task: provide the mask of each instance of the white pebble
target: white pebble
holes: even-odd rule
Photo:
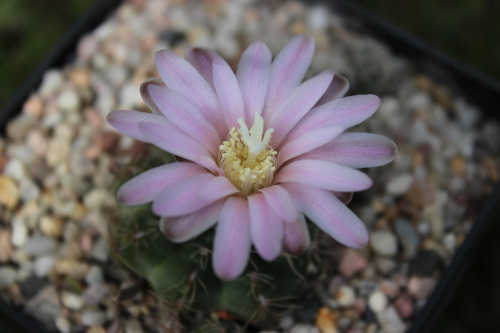
[[[34,271],[36,276],[40,278],[47,276],[51,271],[54,266],[55,262],[55,258],[51,256],[41,256],[35,260],[34,267]]]
[[[377,290],[370,295],[368,302],[369,307],[376,313],[382,311],[387,308],[388,301],[386,295],[382,292],[378,290]]]
[[[327,29],[330,19],[329,21],[328,9],[323,6],[319,5],[320,6],[313,6],[309,11],[307,15],[306,22],[307,20],[307,25],[311,30],[320,31],[324,31]]]
[[[53,239],[45,236],[35,235],[27,240],[27,241],[24,245],[23,249],[28,255],[35,256],[40,256],[52,252],[57,246],[57,242]]]
[[[92,249],[92,257],[98,260],[98,261],[105,262],[109,259],[109,254],[110,252],[108,243],[102,238],[101,238],[97,240]]]
[[[402,333],[406,330],[406,326],[401,319],[394,308],[392,306],[376,314],[383,331],[387,333]]]
[[[9,159],[9,160],[5,166],[4,170],[4,174],[14,179],[19,181],[24,178],[25,174],[25,170],[23,165],[19,159],[13,158]]]
[[[57,70],[49,70],[44,74],[41,86],[39,92],[40,90],[40,95],[44,97],[48,97],[52,95],[60,89],[64,81],[63,76],[61,72]]]
[[[344,286],[340,287],[336,294],[337,300],[340,305],[344,307],[348,307],[354,304],[356,299],[355,291],[350,287],[348,286]]]
[[[85,280],[90,286],[102,283],[104,280],[104,278],[102,270],[100,267],[93,265],[89,270],[85,277]]]
[[[387,184],[386,187],[386,191],[387,193],[392,195],[397,196],[405,194],[408,190],[413,181],[413,176],[409,174],[403,174],[391,179]]]
[[[455,234],[451,233],[448,233],[444,236],[443,241],[444,245],[447,250],[451,252],[452,251],[454,251],[457,244],[457,240]]]
[[[99,326],[103,324],[106,320],[106,318],[105,313],[104,313],[100,311],[90,310],[88,311],[83,311],[82,315],[81,316],[81,320],[83,325],[92,327],[93,326]]]
[[[55,323],[56,326],[60,333],[67,333],[71,332],[71,324],[69,320],[65,317],[64,316],[60,316],[56,318]]]
[[[61,298],[63,305],[69,309],[74,310],[78,310],[82,308],[84,304],[82,299],[79,295],[67,291],[63,291],[62,294]]]
[[[13,227],[11,239],[13,245],[17,247],[20,247],[24,245],[26,241],[28,233],[28,229],[27,228],[24,219],[19,217],[14,217],[12,223],[12,227]]]
[[[80,104],[80,99],[78,95],[75,91],[71,90],[67,90],[67,91],[62,92],[59,96],[57,100],[57,105],[61,110],[66,111],[75,111],[79,108]]]
[[[394,234],[386,231],[376,231],[371,234],[370,240],[370,244],[372,248],[377,254],[385,256],[394,256],[397,252],[397,240]]]

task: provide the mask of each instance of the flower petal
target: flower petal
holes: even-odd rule
[[[294,37],[280,52],[272,63],[267,95],[264,106],[263,115],[269,115],[275,110],[279,108],[284,101],[300,84],[311,62],[314,51],[314,39],[304,34],[301,34]]]
[[[349,84],[348,80],[343,77],[339,74],[335,73],[335,74],[329,86],[323,95],[320,99],[316,104],[315,107],[319,106],[334,100],[340,98],[344,97],[349,88]]]
[[[214,243],[214,252],[212,257],[214,270],[216,275],[223,280],[230,280],[239,276],[244,270],[248,261],[251,248],[250,228],[249,226],[250,222],[247,199],[239,197],[228,197],[220,213],[219,221],[216,228]]]
[[[234,186],[232,188],[217,186],[218,178],[211,174],[207,173],[193,176],[188,179],[178,182],[170,186],[158,195],[153,202],[152,209],[155,214],[164,217],[175,217],[190,214],[216,201],[238,191]],[[199,189],[214,187],[213,195],[201,197],[198,195]]]
[[[387,164],[394,159],[397,151],[397,147],[393,141],[381,135],[368,133],[360,133],[351,132],[342,134],[334,140],[327,144],[311,151],[300,157],[307,159],[318,159],[328,161],[355,168],[375,167]]]
[[[149,142],[139,129],[139,123],[146,122],[164,124],[168,126],[169,122],[165,117],[156,114],[152,114],[144,112],[135,111],[117,110],[118,111],[113,111],[108,114],[107,119],[108,123],[117,130],[123,134],[144,142]]]
[[[220,108],[217,97],[209,84],[193,66],[170,50],[162,50],[155,53],[157,69],[162,79],[168,87],[186,97],[200,110],[203,110],[203,114],[206,120],[210,122],[217,131],[220,137],[227,135],[228,131],[223,115],[220,111]]]
[[[185,58],[203,77],[211,86],[215,90],[214,88],[212,74],[212,60],[218,55],[213,51],[208,49],[197,47],[192,48],[188,48],[185,52]]]
[[[265,122],[268,128],[274,128],[271,140],[274,146],[279,146],[281,142],[286,135],[299,121],[304,115],[310,111],[327,88],[333,77],[333,72],[326,71],[306,81],[297,88],[292,94],[281,106],[277,111],[270,113],[267,119],[265,117]]]
[[[269,49],[264,43],[258,41],[252,43],[244,52],[239,62],[236,74],[237,79],[240,89],[245,111],[245,122],[249,125],[253,124],[256,111],[260,116],[264,105],[268,85],[271,66],[272,55]]]
[[[205,184],[205,185],[197,187],[197,195],[200,199],[204,200],[211,199],[215,195],[220,197],[229,195],[234,194],[240,192],[226,177],[220,176],[216,177]]]
[[[319,228],[341,243],[349,247],[360,248],[366,246],[369,237],[365,226],[361,220],[343,204],[341,203],[333,193],[313,187],[292,183],[288,183],[283,185],[293,198],[300,211],[304,212]]]
[[[283,251],[290,254],[294,255],[298,255],[302,253],[309,247],[310,243],[310,237],[304,215],[301,212],[293,223],[284,223]]]
[[[228,128],[237,127],[238,124],[237,119],[241,118],[245,119],[243,103],[239,87],[235,75],[229,66],[220,56],[216,56],[213,61],[212,65],[213,71],[213,79],[214,85],[219,101],[222,112],[223,111],[225,120]]]
[[[329,127],[311,131],[291,141],[284,140],[284,144],[280,150],[278,161],[278,168],[287,161],[295,157],[308,152],[324,145],[331,141],[344,131],[342,127]]]
[[[197,163],[211,170],[219,172],[220,168],[215,163],[213,158],[208,151],[197,142],[174,126],[167,124],[162,124],[146,122],[141,122],[138,127],[146,141],[152,143],[158,147],[173,154]]]
[[[283,223],[281,220],[268,205],[263,194],[259,193],[256,193],[249,196],[248,198],[250,221],[250,232],[253,243],[257,251],[262,258],[267,261],[273,261],[280,255],[282,247],[283,231]]]
[[[293,222],[297,219],[298,213],[289,194],[282,187],[278,185],[274,185],[269,187],[264,188],[259,191],[263,194],[265,198],[267,203],[280,218],[286,222]]]
[[[140,89],[140,94],[146,105],[154,114],[157,114],[162,115],[162,113],[157,106],[153,101],[149,91],[150,86],[166,87],[165,83],[160,79],[158,78],[151,78],[146,80],[141,84]]]
[[[349,128],[362,122],[371,116],[376,110],[380,103],[380,99],[374,95],[358,95],[337,99],[314,108],[306,115],[302,119],[288,135],[287,140],[291,140],[308,132],[316,129],[334,126],[339,126],[345,129]]]
[[[127,205],[140,205],[152,201],[165,189],[175,183],[199,174],[207,173],[207,170],[197,164],[188,162],[177,162],[157,167],[146,171],[124,183],[119,189],[117,193],[117,199],[119,203]]]
[[[191,102],[181,95],[168,88],[155,85],[149,85],[149,94],[152,102],[156,105],[160,112],[185,133],[195,140],[209,151],[215,156],[217,156],[221,139],[215,129],[205,120],[200,112]]]
[[[161,218],[159,224],[161,232],[173,242],[180,243],[187,241],[199,235],[217,223],[223,205],[225,200],[222,199],[191,214],[175,218]]]
[[[312,160],[300,159],[285,166],[280,170],[275,178],[274,183],[287,182],[291,182],[300,183],[331,191],[348,192],[365,190],[372,185],[371,179],[361,171],[329,162],[317,160]]]

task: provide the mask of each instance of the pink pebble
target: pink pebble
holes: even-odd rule
[[[361,271],[368,265],[367,259],[361,255],[355,250],[351,249],[346,249],[343,254],[341,261],[340,259],[339,269],[343,276],[349,278]]]
[[[421,300],[427,298],[434,289],[437,282],[435,278],[427,277],[422,277],[412,276],[408,283],[408,291],[417,299]]]
[[[413,303],[412,299],[410,295],[406,293],[405,293],[400,296],[394,301],[394,306],[396,310],[402,319],[406,319],[410,318],[413,314]]]

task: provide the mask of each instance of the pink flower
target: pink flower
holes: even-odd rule
[[[314,39],[305,35],[298,35],[280,52],[273,62],[269,49],[261,42],[253,42],[243,54],[235,74],[220,56],[209,50],[197,48],[187,50],[185,60],[168,50],[156,52],[156,65],[162,79],[149,79],[141,87],[142,97],[154,114],[132,111],[115,111],[109,114],[108,121],[117,130],[138,140],[151,143],[183,160],[151,169],[130,180],[118,190],[117,199],[123,205],[136,205],[152,202],[152,211],[160,217],[160,230],[173,242],[186,242],[217,224],[214,243],[213,266],[216,274],[223,279],[232,279],[240,275],[246,267],[252,244],[263,259],[271,262],[283,252],[297,255],[307,249],[310,239],[304,215],[308,216],[318,227],[338,241],[348,246],[358,248],[365,246],[369,236],[364,225],[339,198],[349,197],[350,192],[365,190],[373,184],[370,178],[356,168],[382,166],[395,158],[396,146],[392,141],[380,135],[361,133],[343,133],[346,129],[363,121],[372,115],[379,106],[379,97],[372,95],[361,95],[341,98],[349,87],[346,80],[330,71],[323,72],[305,82],[301,82],[310,64],[314,51]]]

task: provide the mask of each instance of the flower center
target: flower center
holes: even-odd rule
[[[256,113],[254,123],[250,131],[242,118],[237,120],[241,127],[237,130],[233,127],[228,135],[227,141],[225,141],[219,147],[219,165],[225,172],[228,179],[241,191],[242,195],[247,196],[258,191],[260,189],[271,185],[277,162],[276,153],[269,144],[273,129],[268,129],[264,134],[264,121],[262,117]]]

